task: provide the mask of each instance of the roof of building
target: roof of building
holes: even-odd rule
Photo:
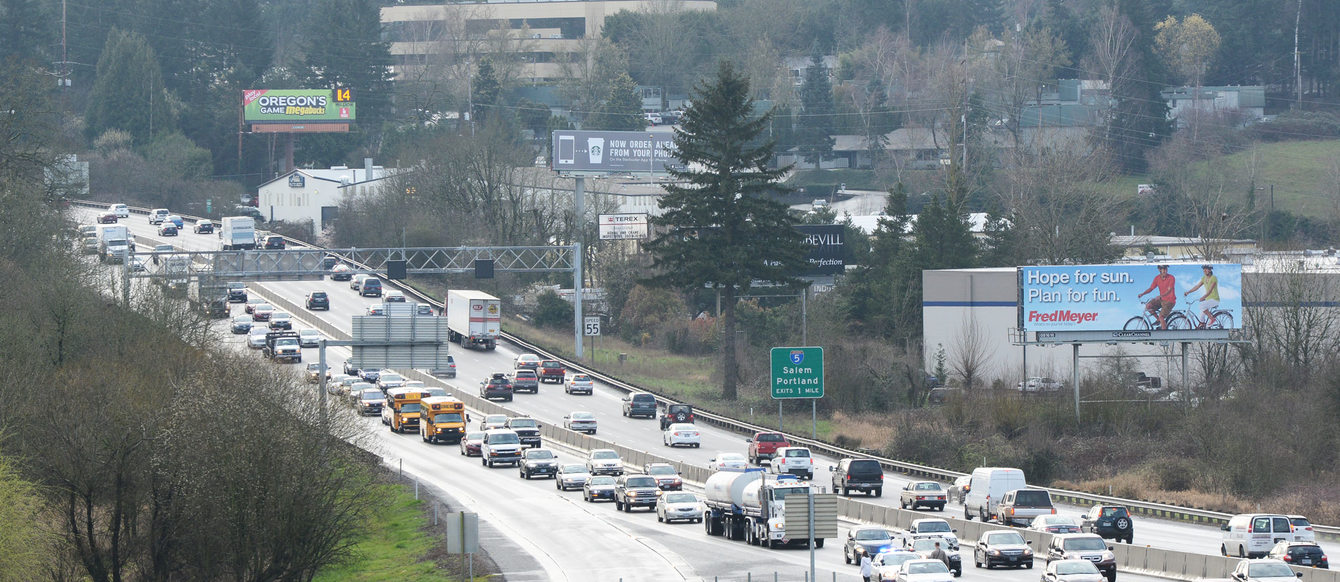
[[[314,169],[300,168],[287,172],[261,184],[261,188],[273,183],[283,180],[288,180],[289,176],[297,174],[313,180],[331,182],[342,185],[349,184],[358,184],[371,181],[377,181],[397,172],[397,169],[387,169],[380,166],[373,166],[370,178],[366,168],[351,168],[343,166],[335,166],[327,169]]]

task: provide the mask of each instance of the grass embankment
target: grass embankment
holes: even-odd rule
[[[381,485],[383,496],[387,501],[383,509],[371,517],[367,533],[357,544],[354,550],[356,558],[349,563],[321,571],[315,578],[315,582],[370,582],[388,580],[400,580],[412,582],[454,582],[466,579],[457,556],[445,561],[444,539],[430,530],[431,515],[427,512],[427,501],[415,499],[413,494],[406,486],[395,484]],[[476,563],[476,575],[483,569]],[[484,581],[487,576],[475,578]]]

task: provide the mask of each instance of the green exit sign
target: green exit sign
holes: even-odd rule
[[[773,347],[771,351],[771,381],[772,399],[794,398],[822,398],[824,393],[823,347]]]

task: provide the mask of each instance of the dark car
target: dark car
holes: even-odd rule
[[[323,291],[317,291],[307,294],[305,303],[308,310],[330,310],[329,299],[327,293]]]
[[[270,235],[265,237],[264,241],[263,248],[269,250],[282,250],[286,248],[285,239],[279,235]]]
[[[511,430],[517,434],[521,445],[527,447],[539,447],[541,443],[540,425],[535,419],[527,417],[517,417],[513,418],[509,418],[504,427]]]
[[[862,459],[844,458],[835,466],[831,467],[833,492],[848,496],[852,490],[864,492],[877,497],[882,496],[883,478],[883,470],[879,462],[873,459]]]
[[[373,277],[369,277],[361,283],[359,292],[362,297],[381,297],[383,288],[380,280]]]
[[[660,427],[662,431],[666,430],[671,424],[682,423],[694,423],[694,415],[693,406],[686,404],[669,404],[660,418]]]
[[[1080,528],[1082,532],[1097,534],[1103,538],[1132,543],[1133,537],[1133,521],[1127,508],[1123,506],[1111,505],[1097,505],[1090,508],[1083,516]]]
[[[507,401],[512,401],[513,397],[513,392],[511,382],[505,373],[494,373],[490,377],[483,379],[480,383],[480,397],[487,400],[500,399]]]
[[[527,479],[537,476],[555,477],[557,470],[557,457],[551,450],[535,448],[524,452],[519,467],[519,473],[522,478]]]
[[[648,475],[641,475],[633,474],[620,477],[615,486],[615,498],[616,509],[626,512],[631,512],[634,507],[644,507],[654,510],[657,499],[661,492],[659,484],[655,477]]]
[[[1276,544],[1267,557],[1281,560],[1290,565],[1329,569],[1328,558],[1321,547],[1314,542],[1283,541]]]
[[[1095,534],[1082,534],[1063,534],[1053,535],[1048,546],[1046,560],[1049,563],[1056,560],[1073,559],[1083,559],[1093,562],[1104,576],[1111,582],[1116,582],[1116,560],[1112,548],[1108,547],[1103,538]]]
[[[647,393],[629,393],[622,398],[622,415],[630,418],[640,416],[647,418],[654,418],[657,413],[657,403],[653,394]]]
[[[118,223],[118,218],[116,214],[112,212],[106,212],[98,215],[97,220],[98,224],[114,223]]]
[[[215,224],[210,220],[199,220],[193,228],[193,231],[197,234],[211,234],[215,232]]]
[[[1025,541],[1022,535],[1014,530],[990,530],[980,535],[974,550],[974,562],[977,567],[984,567],[988,569],[1002,565],[1031,568],[1033,564],[1033,551],[1029,546],[1032,541]]]
[[[891,531],[881,526],[861,526],[848,529],[843,549],[844,561],[848,564],[858,563],[863,555],[876,556],[882,552],[894,549],[897,545]]]
[[[246,287],[244,283],[236,282],[228,283],[227,300],[232,303],[246,303],[248,299]]]
[[[516,369],[512,378],[513,392],[520,392],[524,391],[534,394],[538,394],[539,381],[538,376],[534,369]]]
[[[158,227],[158,235],[166,237],[169,236],[178,236],[178,228],[174,225],[165,221]]]
[[[656,478],[659,488],[666,491],[677,491],[682,489],[683,485],[682,479],[677,469],[671,463],[658,462],[656,463],[648,463],[643,466],[643,473]]]

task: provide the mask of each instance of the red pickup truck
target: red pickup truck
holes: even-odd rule
[[[785,435],[779,432],[756,432],[749,442],[747,455],[750,463],[757,464],[763,459],[771,459],[775,457],[777,449],[790,446]]]
[[[540,362],[539,371],[539,381],[543,383],[551,381],[561,384],[564,382],[566,370],[564,366],[557,360],[544,360]]]

